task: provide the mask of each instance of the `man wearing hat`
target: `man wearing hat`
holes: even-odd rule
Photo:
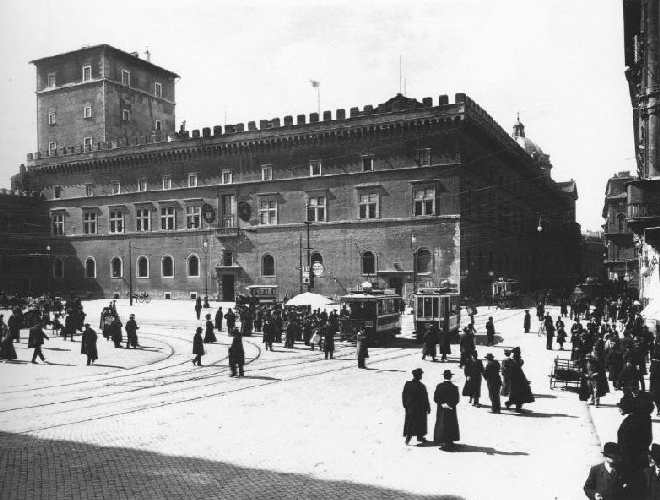
[[[591,467],[588,477],[584,485],[584,492],[589,499],[598,500],[607,500],[640,498],[632,488],[624,482],[623,476],[620,470],[621,462],[621,456],[617,443],[609,442],[604,445],[603,452],[604,462],[595,466]]]
[[[427,416],[430,412],[430,407],[427,390],[425,386],[421,381],[423,371],[420,367],[412,370],[413,379],[405,383],[402,394],[402,401],[405,412],[405,417],[403,434],[405,438],[406,446],[409,442],[414,434],[417,438],[417,442],[426,442],[425,436],[427,433]]]
[[[526,309],[524,315],[524,331],[525,333],[529,333],[531,328],[531,316],[528,309]]]
[[[126,347],[127,349],[131,347],[136,348],[138,347],[137,329],[139,329],[136,323],[134,314],[130,314],[129,319],[124,327],[127,335],[127,342]]]
[[[491,409],[492,413],[501,413],[500,390],[502,386],[502,380],[500,376],[500,365],[498,361],[494,359],[492,352],[485,355],[486,363],[483,373],[483,378],[486,380],[489,396],[491,403]]]
[[[88,366],[98,359],[97,342],[97,333],[91,328],[89,323],[85,323],[81,341],[81,354],[87,355],[87,364]]]
[[[460,435],[456,410],[456,407],[459,401],[459,394],[458,387],[451,382],[452,374],[451,370],[444,370],[443,375],[445,381],[437,385],[434,395],[434,401],[438,404],[436,420],[434,431],[434,442],[440,444],[442,449],[447,450],[451,450],[455,448],[454,442],[460,440]]]

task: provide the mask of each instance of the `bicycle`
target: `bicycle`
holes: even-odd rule
[[[143,291],[132,294],[132,298],[135,300],[139,303],[150,303],[151,299],[149,295],[146,291]]]

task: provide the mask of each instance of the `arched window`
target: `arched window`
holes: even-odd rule
[[[431,272],[431,261],[432,257],[430,251],[427,249],[419,249],[416,254],[416,273],[427,273]]]
[[[123,263],[120,257],[114,257],[111,261],[111,277],[114,278],[121,278],[123,275]]]
[[[371,274],[375,274],[375,256],[372,251],[367,251],[362,254],[362,274],[370,275]]]
[[[275,276],[275,266],[274,259],[271,255],[267,254],[262,257],[262,276]]]
[[[320,253],[316,252],[315,252],[311,254],[310,259],[311,264],[313,264],[316,262],[323,263],[323,259]]]
[[[161,271],[162,277],[174,277],[174,264],[173,260],[171,256],[163,256],[161,262]]]
[[[188,257],[187,265],[188,275],[190,277],[199,277],[200,273],[199,272],[199,259],[197,255],[193,254]]]
[[[137,278],[149,278],[149,259],[145,256],[140,256],[137,260]]]
[[[85,262],[85,277],[88,278],[96,278],[96,263],[93,257],[88,257]]]
[[[617,219],[618,232],[621,233],[625,232],[625,218],[624,214],[618,214]]]
[[[64,272],[63,260],[56,258],[53,262],[53,269],[52,271],[55,278],[59,279],[63,278]]]

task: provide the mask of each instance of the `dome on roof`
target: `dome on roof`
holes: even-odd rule
[[[526,137],[519,137],[515,139],[521,147],[531,156],[534,156],[540,154],[544,154],[543,150],[534,142],[530,139]]]

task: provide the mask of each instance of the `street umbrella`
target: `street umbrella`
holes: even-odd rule
[[[288,306],[309,306],[313,309],[318,309],[333,308],[336,304],[330,299],[322,295],[309,292],[304,292],[306,293],[299,294],[290,299],[285,305]]]

